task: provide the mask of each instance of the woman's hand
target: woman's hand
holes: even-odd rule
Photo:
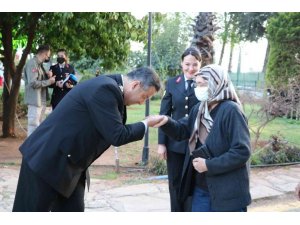
[[[202,173],[208,171],[206,164],[206,160],[203,158],[198,157],[198,158],[193,159],[193,161],[192,162],[195,169],[197,171],[200,173]]]
[[[159,144],[158,146],[158,150],[157,151],[160,158],[166,160],[167,158],[167,150],[165,145],[163,144]]]
[[[148,116],[145,120],[146,121],[148,126],[151,127],[157,128],[163,125],[168,122],[168,117],[164,115],[152,115]]]

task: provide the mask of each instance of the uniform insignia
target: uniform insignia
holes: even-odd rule
[[[163,94],[163,98],[165,96],[166,92],[166,90],[164,90]]]
[[[181,77],[180,76],[176,79],[176,83],[179,83],[181,81]]]
[[[122,93],[123,93],[123,86],[121,85],[119,85],[119,87]]]
[[[34,73],[38,72],[37,68],[33,68],[32,71]]]

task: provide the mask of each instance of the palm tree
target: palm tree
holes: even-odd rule
[[[214,51],[213,44],[215,31],[219,29],[214,23],[214,22],[216,18],[215,14],[211,12],[200,12],[194,21],[195,21],[195,25],[192,25],[194,33],[194,36],[192,40],[192,46],[195,46],[200,50],[203,60],[202,66],[213,63],[214,61]]]

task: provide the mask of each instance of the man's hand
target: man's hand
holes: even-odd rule
[[[66,83],[66,87],[69,89],[73,88],[73,85],[71,83],[67,82]]]
[[[192,162],[195,169],[197,171],[200,173],[206,172],[208,170],[206,166],[206,162],[204,161],[207,161],[203,158],[197,157],[199,158],[195,158]]]
[[[163,144],[159,144],[158,147],[157,153],[158,152],[160,158],[166,160],[167,158],[167,150],[165,145]]]
[[[57,76],[51,76],[49,79],[51,84],[54,84],[55,82],[55,77]]]
[[[163,115],[150,115],[152,116],[148,116],[145,120],[147,124],[149,127],[153,127],[157,128],[167,123],[168,119],[168,117]]]
[[[50,78],[54,75],[53,74],[52,70],[50,70],[46,73],[49,79]]]
[[[63,80],[58,81],[56,82],[56,86],[60,87],[58,88],[63,88]]]

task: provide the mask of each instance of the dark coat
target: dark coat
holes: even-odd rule
[[[57,76],[55,77],[55,81],[65,80],[67,74],[74,74],[75,76],[75,71],[73,67],[71,65],[67,64],[65,64],[64,68],[60,69],[59,64],[56,64],[52,66],[51,65],[50,69],[53,73],[53,76]],[[63,88],[57,87],[55,82],[54,84],[49,87],[54,89],[53,90],[51,98],[51,104],[53,108],[53,110],[56,106],[62,99],[71,89],[72,88],[67,88],[65,85]]]
[[[206,181],[211,198],[212,208],[217,211],[234,211],[245,207],[251,203],[249,183],[249,176],[247,168],[247,162],[250,156],[250,137],[246,119],[240,111],[235,103],[231,101],[224,101],[217,106],[211,113],[214,124],[205,142],[213,157],[212,159],[206,161],[208,170],[205,174]],[[178,140],[188,139],[192,132],[199,107],[198,103],[192,110],[188,118],[184,118],[178,121],[172,120],[170,117],[167,124],[160,128],[171,137]],[[187,197],[191,195],[194,187],[194,173],[196,172],[192,165],[191,160],[190,153],[187,152],[183,169],[183,174],[180,192],[180,198],[183,202]],[[215,109],[215,115],[213,112]]]
[[[46,119],[25,141],[20,148],[23,158],[34,172],[50,185],[57,191],[66,197],[70,196],[76,186],[81,175],[90,165],[94,161],[106,150],[112,145],[117,146],[123,145],[133,141],[141,140],[145,132],[145,127],[143,123],[139,122],[123,126],[124,103],[122,91],[118,84],[121,82],[121,76],[107,77],[109,76],[100,76],[81,83],[65,96],[57,107]]]
[[[185,86],[185,82],[184,75],[180,75],[173,78],[171,78],[167,81],[166,86],[165,93],[161,102],[160,115],[167,115],[176,120],[177,120],[188,115],[193,106],[199,102],[195,96],[194,92],[187,93]],[[175,141],[174,139],[170,138],[159,129],[158,138],[158,144],[165,144],[168,151],[172,151],[178,153],[184,154],[188,143],[186,140],[180,141]]]

